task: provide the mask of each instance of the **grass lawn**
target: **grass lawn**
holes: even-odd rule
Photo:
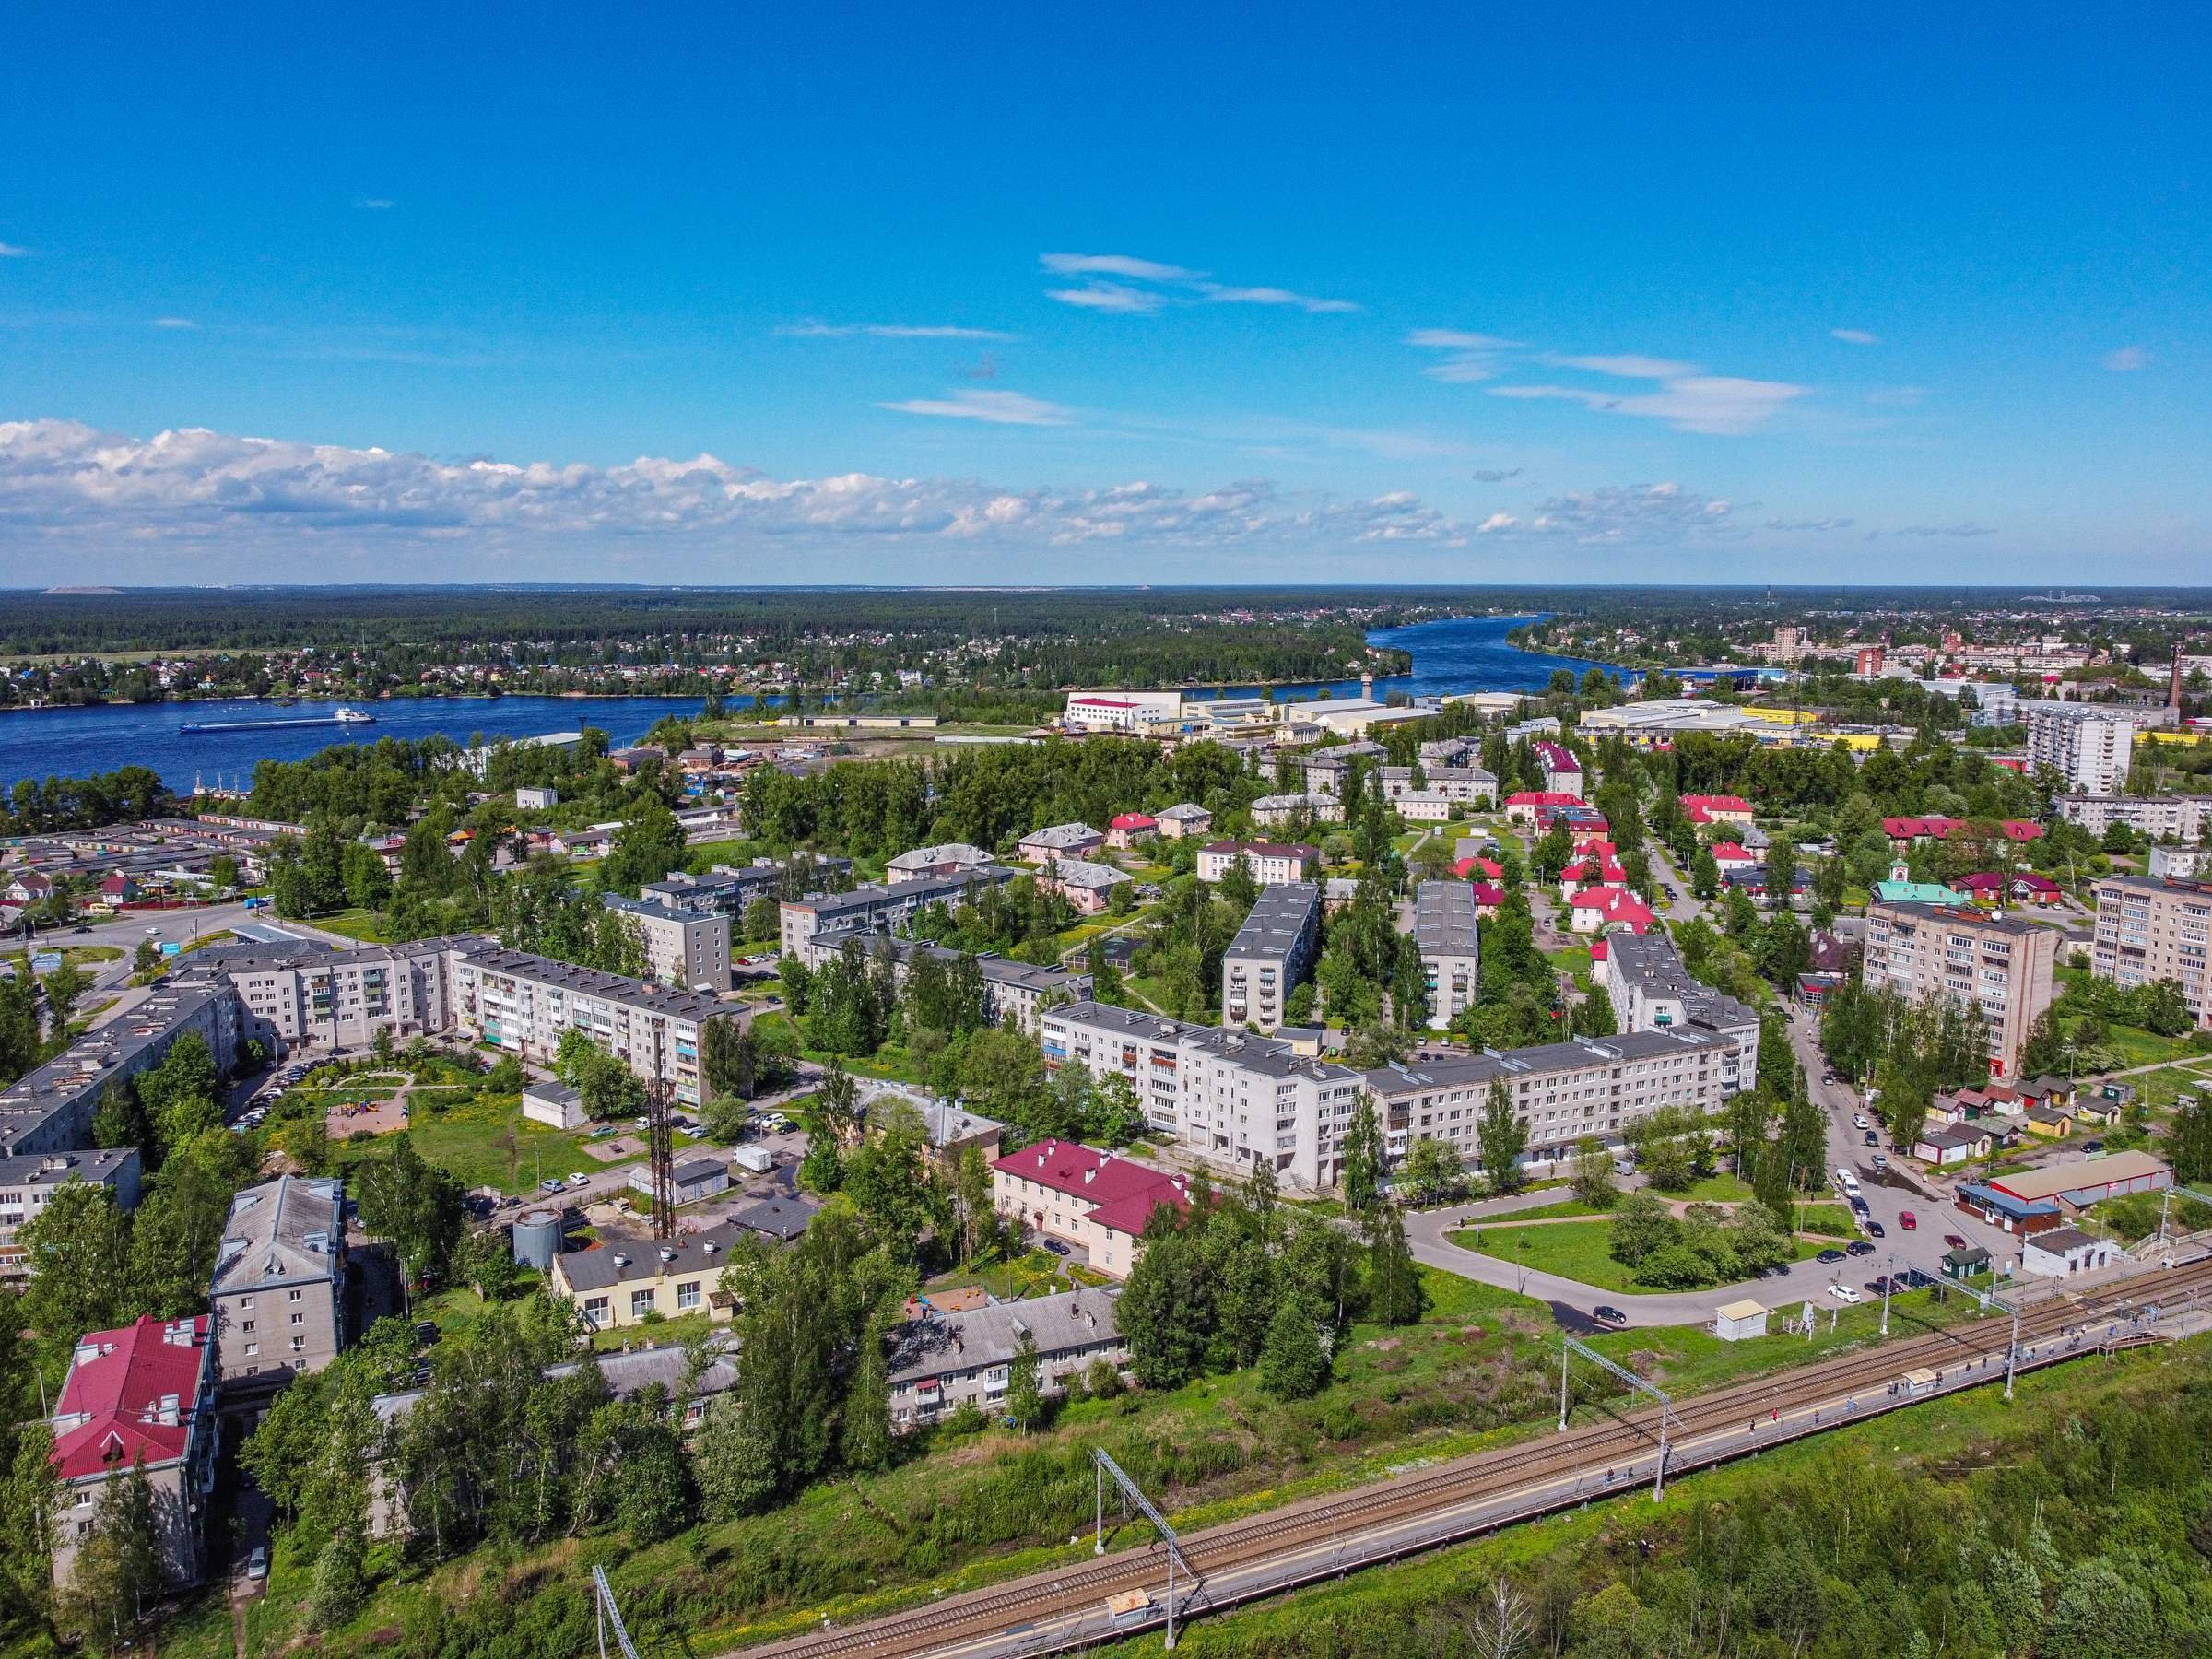
[[[382,926],[377,912],[360,908],[353,908],[314,918],[312,923],[313,927],[366,943],[391,943],[393,938]]]
[[[1582,991],[1588,992],[1591,982],[1591,953],[1587,946],[1576,946],[1544,952],[1555,971],[1568,972]]]
[[[591,1345],[595,1352],[607,1352],[621,1349],[625,1345],[660,1347],[682,1345],[706,1334],[712,1326],[712,1315],[703,1312],[665,1318],[636,1325],[594,1332]]]
[[[1695,1182],[1687,1193],[1665,1194],[1670,1197],[1684,1197],[1695,1202],[1729,1203],[1749,1201],[1754,1195],[1750,1185],[1731,1172],[1707,1175]]]
[[[1064,1277],[1070,1264],[1039,1246],[1007,1261],[991,1254],[930,1280],[930,1288],[947,1289],[980,1285],[1001,1302],[1050,1294],[1076,1288]]]
[[[1855,1238],[1856,1232],[1849,1208],[1840,1205],[1820,1204],[1801,1206],[1794,1211],[1798,1227],[1803,1230],[1844,1239]]]
[[[409,1130],[414,1147],[426,1160],[447,1170],[466,1186],[489,1186],[507,1193],[528,1194],[541,1178],[565,1178],[572,1172],[596,1173],[611,1168],[582,1151],[587,1133],[560,1131],[524,1119],[515,1096],[481,1096],[441,1112],[416,1113]],[[379,1138],[349,1141],[335,1148],[336,1158],[348,1166],[383,1156]]]
[[[1498,1218],[1498,1225],[1509,1225],[1515,1222],[1548,1219],[1599,1217],[1609,1215],[1610,1211],[1595,1209],[1579,1200],[1569,1199],[1531,1208],[1512,1212]]]
[[[1606,1253],[1611,1223],[1600,1220],[1535,1226],[1485,1225],[1452,1232],[1451,1241],[1467,1249],[1534,1269],[1563,1276],[1602,1289],[1632,1295],[1658,1293],[1653,1288],[1634,1284],[1631,1270]],[[1799,1260],[1817,1253],[1819,1246],[1800,1240],[1795,1253]]]
[[[124,953],[120,947],[102,946],[70,946],[61,949],[64,965],[79,968],[120,959]],[[0,955],[0,961],[18,963],[24,960],[27,953],[21,950]],[[43,954],[45,947],[41,946],[35,954]]]
[[[2212,1086],[2212,1055],[2197,1061],[2166,1067],[2125,1079],[2137,1089],[2137,1102],[2154,1111],[2171,1111],[2179,1093],[2191,1093],[2202,1098]]]

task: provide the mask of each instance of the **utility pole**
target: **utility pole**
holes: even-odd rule
[[[648,1087],[649,1131],[649,1154],[651,1169],[653,1233],[656,1241],[671,1241],[675,1233],[675,1191],[673,1176],[673,1142],[668,1085],[658,1077]]]

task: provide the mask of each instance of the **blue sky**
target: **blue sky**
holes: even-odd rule
[[[359,580],[1001,581],[2203,580],[2212,566],[2212,265],[2206,24],[2188,9],[2017,7],[1985,29],[1880,6],[1810,20],[1784,7],[1547,8],[760,6],[601,10],[379,7],[368,31],[305,29],[295,9],[44,8],[15,20],[0,83],[0,582]]]

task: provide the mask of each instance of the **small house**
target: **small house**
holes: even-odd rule
[[[1716,1310],[1710,1327],[1713,1335],[1724,1341],[1740,1341],[1766,1335],[1769,1311],[1754,1300],[1746,1299],[1724,1305]]]
[[[2063,1278],[2109,1266],[2118,1253],[2118,1247],[2109,1239],[2098,1238],[2069,1226],[2049,1230],[2022,1241],[2021,1270],[2028,1277]]]

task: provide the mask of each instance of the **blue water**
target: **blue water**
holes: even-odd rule
[[[561,698],[516,696],[495,700],[429,699],[375,702],[372,728],[304,723],[329,714],[333,703],[304,703],[288,710],[265,701],[233,700],[0,712],[0,788],[24,777],[84,776],[134,764],[153,767],[171,788],[188,791],[196,783],[250,786],[253,763],[262,759],[299,760],[337,743],[443,735],[465,745],[478,737],[521,737],[594,725],[606,731],[618,746],[639,739],[662,715],[697,715],[700,700],[672,698]],[[1558,667],[1580,674],[1599,664],[1516,651],[1503,635],[1526,618],[1466,618],[1375,631],[1370,642],[1410,652],[1413,672],[1375,681],[1377,697],[1397,689],[1415,696],[1478,690],[1542,691]],[[303,722],[298,731],[276,729],[180,735],[179,724],[288,718]],[[1276,688],[1284,700],[1314,696],[1324,688],[1319,683]],[[1354,679],[1328,685],[1333,697],[1358,695]],[[1189,695],[1251,695],[1249,688]],[[733,709],[750,700],[732,697]]]

